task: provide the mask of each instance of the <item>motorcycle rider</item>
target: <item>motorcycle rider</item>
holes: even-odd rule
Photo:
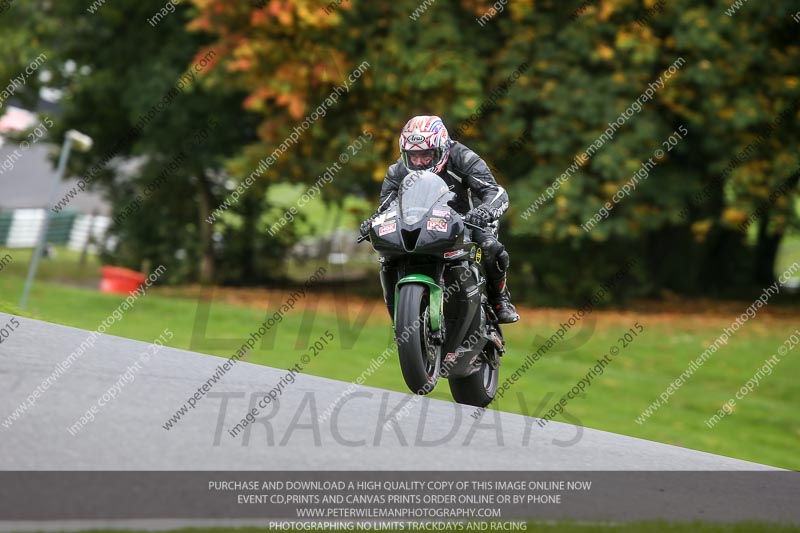
[[[485,229],[473,231],[473,240],[481,245],[487,279],[487,295],[500,323],[513,323],[520,319],[511,301],[506,279],[506,273],[509,266],[509,255],[497,238],[499,217],[508,209],[508,196],[504,188],[498,185],[486,163],[473,151],[457,141],[451,140],[442,120],[437,116],[415,116],[406,123],[399,136],[400,159],[388,168],[381,190],[379,208],[374,215],[362,223],[360,230],[362,235],[367,235],[376,216],[385,211],[396,197],[403,178],[410,172],[428,170],[440,176],[455,193],[457,198],[452,207],[463,216],[464,221]],[[397,281],[397,269],[387,258],[380,256],[381,265],[380,278],[389,315],[393,318],[394,300],[394,289]]]

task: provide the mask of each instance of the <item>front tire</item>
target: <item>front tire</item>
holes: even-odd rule
[[[484,350],[492,350],[492,352],[482,354],[481,360],[482,364],[478,371],[464,378],[449,378],[449,384],[452,396],[457,403],[479,407],[486,407],[495,397],[497,391],[499,374],[500,358],[490,340]],[[486,359],[486,355],[494,357],[497,362],[497,368],[493,367]]]
[[[399,360],[404,380],[411,391],[417,394],[428,394],[435,386],[439,378],[441,347],[433,345],[430,336],[430,299],[427,287],[414,283],[409,283],[401,286],[398,299],[395,334],[397,341]]]

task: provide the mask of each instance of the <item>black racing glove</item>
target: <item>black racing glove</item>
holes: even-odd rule
[[[366,237],[369,233],[372,226],[373,220],[377,217],[377,213],[376,213],[362,223],[360,227],[360,233],[361,237]]]
[[[484,228],[492,221],[492,217],[488,211],[484,206],[479,206],[469,211],[464,217],[464,221],[479,227]]]

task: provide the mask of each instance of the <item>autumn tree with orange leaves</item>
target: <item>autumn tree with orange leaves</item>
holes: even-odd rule
[[[90,16],[82,8],[38,2],[55,64],[76,63],[79,74],[65,78],[65,116],[113,148],[137,117],[196,58],[215,52],[214,60],[187,96],[159,119],[158,125],[123,147],[122,156],[146,156],[156,167],[173,157],[179,141],[215,115],[226,119],[214,143],[200,151],[174,189],[147,208],[146,227],[122,230],[130,264],[180,248],[198,259],[204,278],[245,283],[265,280],[279,269],[283,249],[298,239],[293,227],[270,238],[267,193],[272,183],[314,184],[365,131],[373,137],[366,147],[348,160],[320,195],[331,204],[355,194],[375,200],[386,169],[398,157],[397,132],[408,118],[421,113],[442,115],[453,136],[481,154],[510,193],[511,207],[502,222],[502,238],[511,251],[516,295],[557,294],[560,302],[580,300],[628,259],[636,259],[635,279],[624,290],[653,295],[664,289],[692,294],[715,294],[764,285],[774,278],[782,245],[797,230],[799,51],[790,0],[778,0],[768,6],[751,2],[732,12],[728,1],[599,0],[595,2],[452,0],[400,0],[393,2],[281,0],[242,2],[199,0],[183,3],[154,29],[142,24],[152,9],[119,0]],[[97,186],[107,188],[121,207],[130,201],[130,182],[110,169]],[[249,178],[254,183],[211,225],[200,222]],[[618,194],[652,157],[656,161],[628,195]],[[76,173],[102,158],[101,152],[75,158]],[[224,276],[209,276],[209,267],[223,265]],[[619,199],[604,217],[597,216],[615,197]],[[197,269],[188,269],[184,278],[197,277]],[[1,23],[14,25],[14,11]]]
[[[727,16],[725,1],[698,6],[687,0],[668,3],[607,0],[575,6],[553,1],[497,3],[474,1],[429,3],[423,12],[416,0],[387,3],[357,2],[267,1],[259,8],[216,0],[197,0],[198,14],[190,28],[213,35],[221,61],[209,83],[232,83],[249,93],[245,107],[263,115],[259,143],[249,146],[235,168],[242,177],[270,152],[361,62],[368,61],[370,71],[267,172],[267,179],[309,181],[363,130],[373,131],[376,140],[368,153],[359,154],[326,192],[331,201],[351,191],[375,195],[387,165],[397,157],[396,134],[406,119],[416,114],[439,114],[462,141],[482,154],[511,194],[511,209],[504,219],[527,289],[576,296],[587,293],[626,257],[642,258],[638,273],[647,292],[662,288],[698,293],[772,280],[779,243],[797,221],[797,116],[799,49],[792,37],[791,1],[772,6],[747,5],[745,13]],[[613,214],[587,232],[582,227],[659,148],[666,153],[635,193],[615,207]],[[680,57],[679,70],[589,158],[578,157]],[[577,160],[577,167],[541,207],[532,212],[529,207]],[[779,186],[787,191],[764,208],[764,203]],[[741,230],[742,222],[758,211],[749,233]],[[783,112],[783,122],[763,134]],[[510,82],[522,64],[530,67]]]

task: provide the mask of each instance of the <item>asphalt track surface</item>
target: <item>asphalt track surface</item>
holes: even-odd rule
[[[26,413],[7,428],[0,426],[0,470],[463,470],[695,470],[749,470],[770,468],[759,464],[557,422],[540,427],[533,418],[487,410],[479,421],[471,416],[476,409],[426,397],[412,404],[415,396],[364,386],[340,405],[338,417],[315,423],[312,411],[321,416],[351,384],[302,374],[283,389],[277,409],[274,402],[258,412],[259,417],[269,416],[269,426],[258,421],[234,438],[228,433],[264,395],[285,377],[286,370],[239,362],[208,393],[170,431],[161,427],[215,372],[224,359],[165,347],[149,359],[112,401],[99,409],[96,417],[73,436],[68,430],[146,351],[149,344],[102,334],[93,346],[47,389]],[[20,318],[21,326],[0,347],[0,423],[23,402],[88,335],[83,330]],[[391,414],[409,404],[408,415],[384,428]],[[446,454],[430,453],[437,438]],[[0,323],[6,323],[10,316],[0,314]]]
[[[163,425],[214,374],[225,359],[166,347],[154,354],[96,415],[94,420],[72,435],[68,430],[152,345],[109,335],[100,335],[93,346],[50,386],[20,418],[8,424],[8,417],[88,335],[86,331],[18,317],[20,325],[0,346],[0,471],[406,471],[623,472],[692,471],[762,472],[778,470],[769,466],[553,421],[540,428],[534,418],[488,410],[479,419],[472,418],[475,408],[363,386],[341,403],[342,394],[352,384],[303,374],[285,386],[278,400],[259,411],[256,422],[234,437],[228,433],[263,396],[286,376],[286,370],[239,362],[169,431]],[[0,524],[0,529],[51,528],[46,522]],[[758,487],[749,487],[735,497],[743,502],[758,500]],[[384,426],[390,415],[408,404],[412,407],[406,416]],[[321,422],[318,417],[340,399],[337,414]],[[718,510],[721,517],[739,504],[728,497]],[[778,508],[746,516],[754,519],[767,517]],[[800,522],[795,510],[781,520]],[[86,522],[78,521],[61,527],[83,527]],[[7,323],[11,315],[0,314],[0,324]],[[786,490],[796,490],[797,483],[791,482]],[[642,517],[661,517],[657,511]],[[707,517],[716,516],[709,507]]]

